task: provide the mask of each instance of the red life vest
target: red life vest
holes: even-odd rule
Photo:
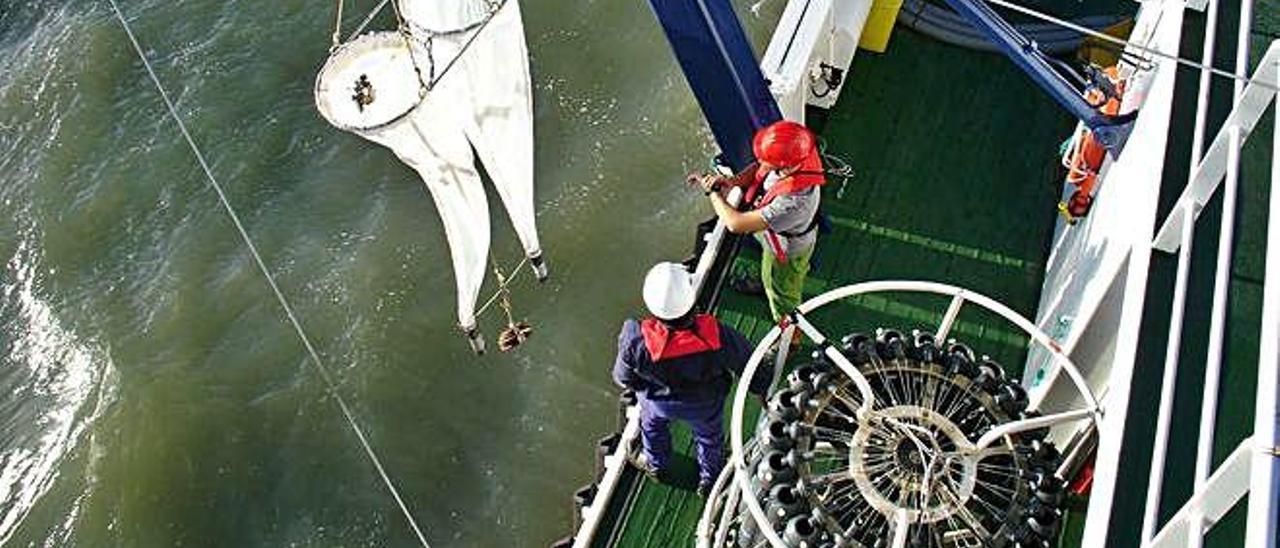
[[[719,350],[721,346],[718,321],[708,313],[695,316],[692,329],[672,329],[656,318],[647,318],[641,321],[641,332],[645,345],[653,362],[701,353]]]
[[[753,205],[757,210],[765,207],[777,197],[806,191],[811,188],[825,184],[825,173],[820,154],[815,151],[802,161],[798,170],[775,182]],[[779,235],[771,229],[765,229],[765,240],[770,246],[777,260],[782,263],[787,262],[787,256],[782,247]],[[757,194],[763,187],[763,183],[769,172],[759,170],[757,165],[754,175],[754,182],[752,195]]]

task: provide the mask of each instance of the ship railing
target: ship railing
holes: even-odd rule
[[[1267,548],[1277,547],[1277,500],[1280,496],[1280,472],[1277,388],[1277,371],[1280,366],[1280,116],[1276,116],[1276,126],[1271,161],[1272,167],[1255,410],[1253,435],[1241,442],[1223,463],[1213,470],[1212,459],[1226,321],[1228,289],[1233,251],[1240,150],[1264,113],[1275,102],[1280,82],[1280,41],[1273,41],[1247,81],[1237,80],[1232,111],[1202,156],[1200,152],[1203,141],[1208,76],[1202,76],[1192,156],[1193,168],[1188,183],[1153,242],[1153,250],[1179,254],[1166,357],[1141,540],[1145,547],[1202,546],[1206,532],[1248,494],[1245,546]],[[1198,443],[1196,455],[1195,488],[1189,500],[1158,530],[1161,494],[1171,423],[1190,267],[1197,217],[1221,186],[1223,190],[1223,213],[1221,222]],[[1236,74],[1247,74],[1251,1],[1242,3]],[[1206,30],[1206,45],[1212,41],[1213,28]],[[1206,47],[1206,59],[1212,56],[1211,48]]]

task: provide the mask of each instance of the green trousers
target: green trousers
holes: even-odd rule
[[[816,245],[799,252],[788,255],[786,262],[779,262],[766,246],[762,253],[761,277],[768,301],[772,317],[775,322],[779,321],[783,315],[795,309],[801,302],[804,281],[810,268],[810,259]]]

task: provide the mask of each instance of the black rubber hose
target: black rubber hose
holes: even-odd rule
[[[943,23],[921,16],[904,25],[939,41],[975,50],[989,52],[1000,52],[999,48],[988,40],[985,35],[979,34],[970,27]],[[1071,52],[1079,48],[1084,38],[1077,34],[1023,34],[1030,39],[1035,41],[1041,51],[1051,55],[1058,55]]]
[[[960,14],[947,7],[924,0],[904,0],[903,9],[921,4],[919,10],[928,14],[929,18],[943,20],[960,24],[968,27],[970,33],[976,34],[980,32],[971,27],[968,20]],[[1077,25],[1098,30],[1119,22],[1127,18],[1118,16],[1103,15],[1081,17],[1070,22]],[[1072,34],[1078,34],[1078,32],[1066,27],[1050,22],[1031,22],[1014,25],[1022,33],[1038,33],[1051,30]]]
[[[897,16],[896,23],[943,42],[979,51],[998,52],[999,48],[960,15],[950,10],[923,0],[905,0]],[[1084,37],[1076,31],[1050,23],[1026,23],[1015,26],[1023,35],[1036,42],[1040,50],[1051,55],[1063,54],[1078,49]],[[1097,30],[1106,28],[1125,20],[1120,16],[1091,16],[1072,20],[1075,24]]]
[[[905,0],[898,21],[909,25],[913,19],[924,19],[937,26],[957,33],[980,37],[985,36],[970,24],[963,16],[951,10],[924,0]],[[1015,26],[1018,31],[1031,38],[1046,42],[1053,42],[1068,38],[1080,38],[1080,32],[1052,23],[1023,23]],[[1115,16],[1089,16],[1073,20],[1072,23],[1088,28],[1101,29],[1116,24],[1126,18]],[[902,22],[904,12],[909,16]]]
[[[980,51],[997,52],[998,48],[957,14],[919,0],[908,0],[898,18],[899,23],[940,41]],[[1040,50],[1052,55],[1067,53],[1079,48],[1084,36],[1070,29],[1036,24],[1020,28],[1024,35],[1036,42]],[[1123,19],[1104,16],[1083,19],[1076,21],[1092,28],[1105,28]]]

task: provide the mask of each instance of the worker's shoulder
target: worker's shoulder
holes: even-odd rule
[[[619,334],[620,338],[631,340],[632,339],[639,340],[642,336],[640,323],[637,319],[628,317],[624,320],[621,326]]]

